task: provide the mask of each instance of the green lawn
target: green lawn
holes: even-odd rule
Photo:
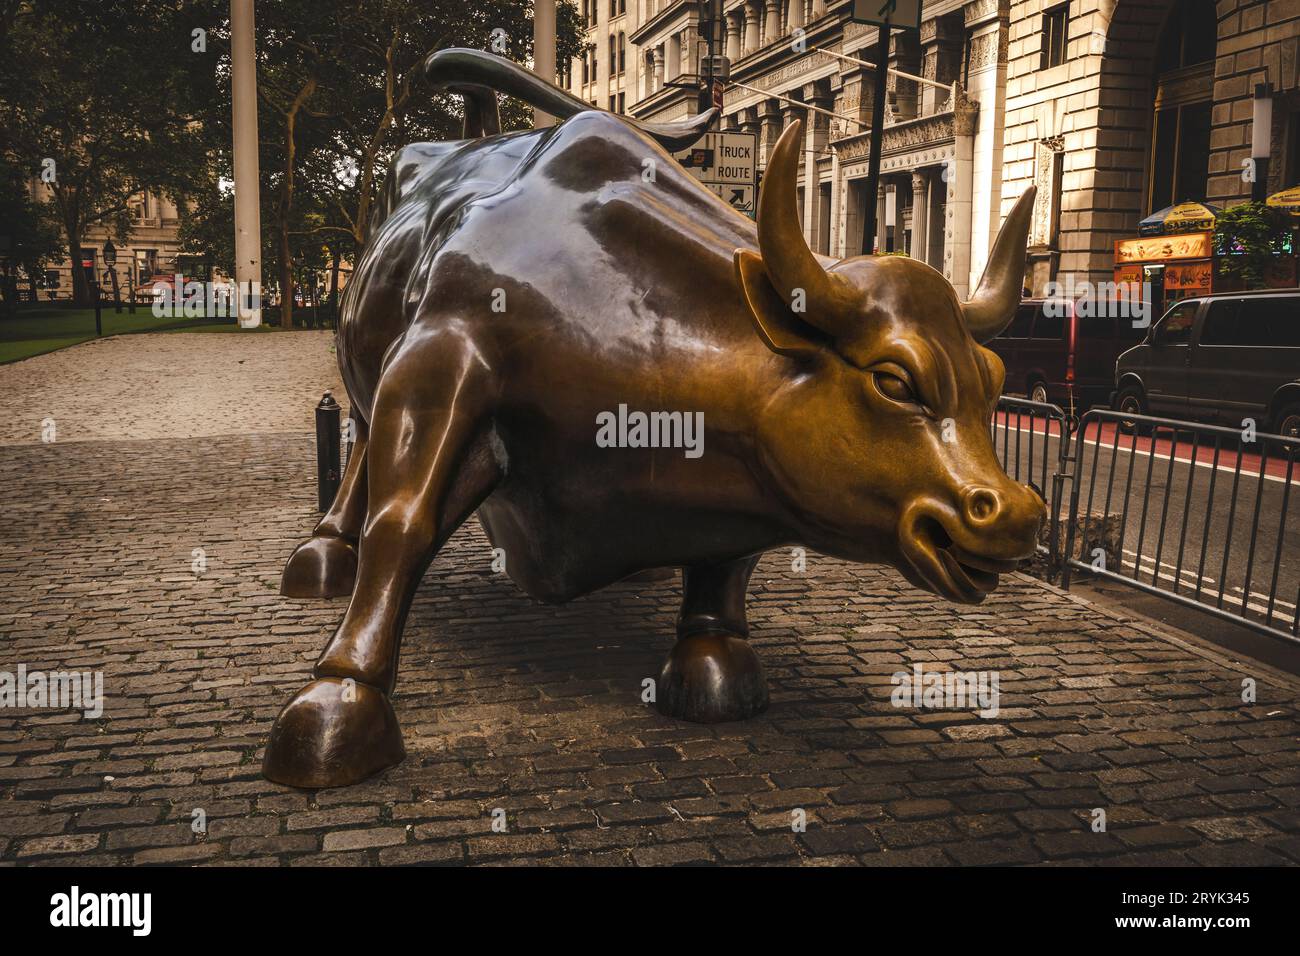
[[[71,309],[48,306],[33,306],[20,309],[15,317],[0,319],[0,364],[16,361],[84,342],[95,337],[94,309]],[[138,306],[133,316],[124,308],[120,315],[110,306],[100,312],[103,336],[144,332],[194,331],[203,332],[241,332],[235,319],[227,317],[205,317],[191,318],[153,315],[152,306]],[[278,327],[264,324],[251,332],[277,331]]]

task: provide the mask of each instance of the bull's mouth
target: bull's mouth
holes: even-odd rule
[[[928,515],[918,515],[904,531],[901,542],[903,554],[918,577],[936,593],[954,602],[973,604],[980,602],[997,587],[1000,574],[1016,570],[1021,562],[978,555],[957,545],[938,520]]]

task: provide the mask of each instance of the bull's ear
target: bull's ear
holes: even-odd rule
[[[772,351],[785,355],[798,356],[811,355],[829,344],[829,339],[817,329],[800,319],[785,302],[769,281],[760,254],[740,249],[735,252],[734,261],[739,283],[748,306],[750,317],[759,336]]]

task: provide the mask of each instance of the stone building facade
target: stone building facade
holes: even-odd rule
[[[1154,210],[1188,199],[1228,206],[1251,196],[1244,161],[1249,160],[1254,99],[1258,93],[1272,100],[1268,192],[1300,183],[1300,83],[1297,76],[1300,0],[934,0],[923,5],[922,29],[892,34],[880,189],[875,197],[865,196],[873,70],[856,60],[871,59],[877,29],[850,21],[850,0],[724,0],[725,42],[733,83],[726,91],[722,126],[758,134],[761,169],[781,131],[797,117],[806,121],[799,194],[806,238],[814,250],[839,257],[860,254],[866,214],[877,218],[877,251],[905,252],[942,270],[963,295],[977,282],[1002,218],[1029,183],[1039,184],[1027,281],[1037,293],[1050,281],[1103,281],[1112,278],[1114,242],[1137,235],[1137,222]],[[602,6],[593,33],[597,76],[578,95],[606,109],[612,88],[623,94],[626,112],[643,119],[671,120],[697,112],[700,4],[691,0],[626,0],[626,13],[609,16],[610,0],[587,0]],[[629,38],[625,72],[609,74],[611,30]]]
[[[114,267],[123,296],[131,286],[145,284],[156,275],[171,275],[178,271],[190,275],[194,266],[182,253],[179,212],[173,201],[146,191],[136,194],[129,202],[130,230],[126,237],[115,241],[116,261]],[[38,282],[38,294],[42,299],[59,300],[71,298],[73,294],[73,268],[82,268],[90,282],[94,276],[109,289],[111,283],[103,256],[103,250],[109,238],[109,230],[99,223],[88,226],[83,234],[79,261],[75,263],[65,255],[59,261],[48,263]],[[31,187],[33,199],[44,200],[50,198],[47,188],[34,179]]]

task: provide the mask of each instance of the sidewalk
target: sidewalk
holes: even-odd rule
[[[311,408],[325,387],[339,388],[326,334],[281,336],[139,335],[128,342],[154,369],[149,389],[124,382],[111,339],[0,369],[5,418],[0,468],[10,507],[0,565],[0,670],[103,670],[106,705],[100,720],[58,710],[0,710],[0,864],[674,863],[949,864],[1061,863],[1292,864],[1300,860],[1300,680],[1177,637],[1017,574],[979,608],[958,608],[909,587],[895,572],[809,555],[806,573],[792,572],[789,552],[767,553],[751,583],[750,620],[773,694],[769,713],[750,722],[709,727],[668,721],[641,700],[642,679],[655,676],[673,638],[676,583],[617,586],[562,607],[537,606],[491,568],[491,549],[475,523],[458,533],[430,569],[410,614],[395,705],[409,752],[404,764],[361,786],[310,794],[273,785],[259,776],[262,747],[276,711],[302,683],[347,602],[295,602],[277,594],[281,564],[316,519]],[[1002,711],[986,721],[970,711],[894,708],[890,675],[917,662],[937,668],[999,672]],[[48,413],[60,420],[58,442],[39,444],[39,421]],[[1244,678],[1256,681],[1257,704],[1241,703]],[[1105,810],[1106,832],[1093,832],[1094,809]],[[493,832],[495,810],[504,810],[506,832]],[[207,570],[194,572],[195,549],[203,549]],[[294,355],[260,352],[290,342]],[[799,809],[807,830],[791,830]]]

